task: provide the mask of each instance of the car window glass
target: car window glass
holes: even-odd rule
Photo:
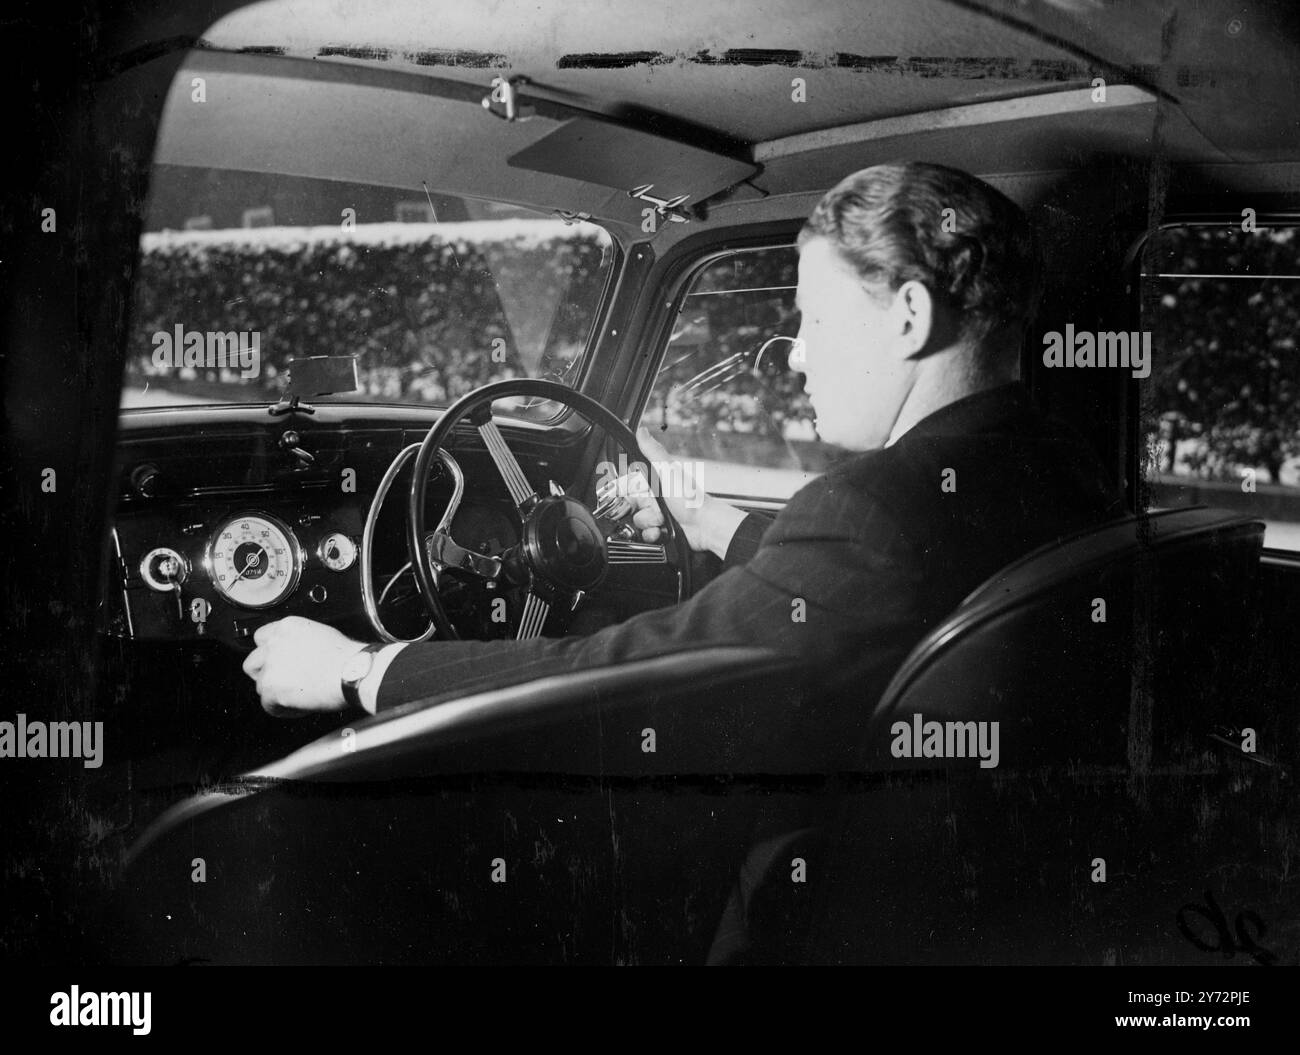
[[[1265,227],[1246,221],[1233,225],[1173,227],[1161,230],[1145,247],[1142,272],[1142,329],[1150,333],[1154,362],[1149,382],[1144,382],[1144,470],[1148,505],[1157,508],[1203,505],[1236,509],[1267,522],[1265,546],[1300,552],[1300,280],[1300,238],[1295,227]]]
[[[797,250],[792,245],[732,252],[705,265],[690,282],[641,421],[673,454],[696,460],[705,490],[726,497],[783,500],[821,473],[839,451],[817,440],[812,407],[804,392],[795,343],[800,319],[795,305]]]

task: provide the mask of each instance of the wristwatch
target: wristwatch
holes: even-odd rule
[[[359,684],[371,671],[375,654],[385,646],[381,644],[369,644],[345,661],[341,669],[341,682],[342,694],[346,702],[353,707],[360,710],[364,709],[359,692]]]

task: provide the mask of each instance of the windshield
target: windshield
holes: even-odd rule
[[[328,355],[355,355],[361,390],[311,400],[444,404],[487,382],[517,377],[541,377],[574,382],[613,263],[612,239],[601,227],[502,203],[448,196],[423,186],[400,189],[271,174],[156,164],[135,280],[122,408],[221,403],[275,402],[282,395],[291,359]]]

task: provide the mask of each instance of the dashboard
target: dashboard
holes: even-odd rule
[[[313,618],[365,639],[375,636],[363,609],[360,568],[362,532],[374,493],[394,457],[407,445],[421,441],[432,421],[426,408],[321,405],[312,413],[272,417],[265,406],[221,406],[130,411],[122,413],[116,462],[117,506],[108,543],[110,549],[101,625],[106,634],[140,641],[209,642],[252,648],[252,635],[260,625],[292,614]],[[477,435],[457,433],[451,450],[466,475],[466,492],[451,527],[455,539],[468,548],[494,557],[518,543],[518,526],[510,499]],[[377,592],[393,582],[407,561],[405,523],[410,464],[396,480],[376,525],[373,565]],[[539,492],[557,475],[557,441],[538,426],[509,427],[511,449]],[[445,473],[431,477],[426,516],[436,524],[452,494],[452,482]]]

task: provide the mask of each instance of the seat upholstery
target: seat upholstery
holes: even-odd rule
[[[130,961],[152,963],[661,963],[702,962],[760,806],[801,796],[816,776],[789,777],[795,729],[811,722],[819,702],[804,671],[761,649],[708,648],[518,685],[435,706],[405,705],[332,733],[269,767],[183,801],[152,824],[133,847],[112,932],[131,937]],[[207,882],[191,883],[192,862],[204,858]],[[492,881],[498,859],[505,871]]]
[[[846,792],[824,824],[789,835],[760,878],[739,895],[746,904],[748,937],[714,953],[723,962],[1195,962],[1206,955],[1176,929],[1179,908],[1201,900],[1215,874],[1246,884],[1241,896],[1259,899],[1269,848],[1224,833],[1259,829],[1258,813],[1277,791],[1277,773],[1242,760],[1239,730],[1251,724],[1250,653],[1263,525],[1228,512],[1190,508],[1121,519],[1019,559],[981,586],[912,650],[874,709],[869,736],[871,768],[885,779]],[[999,723],[997,767],[981,768],[979,758],[895,757],[896,733],[918,721]],[[792,885],[790,862],[803,859],[807,881]]]
[[[1208,722],[1227,717],[1240,685],[1242,651],[1248,644],[1264,525],[1228,511],[1195,508],[1123,518],[1028,554],[980,586],[912,651],[882,695],[873,715],[877,746],[885,742],[879,730],[918,713],[937,720],[1000,721],[1001,767],[1066,762],[1130,763],[1138,769],[1204,749]],[[902,760],[895,764],[911,770],[924,760]],[[894,765],[891,754],[881,753],[882,764]],[[950,760],[934,760],[943,768],[952,768]]]

